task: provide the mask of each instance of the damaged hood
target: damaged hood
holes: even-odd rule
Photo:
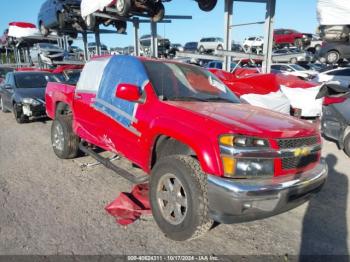
[[[245,104],[217,103],[189,102],[168,102],[169,104],[192,112],[215,121],[217,121],[229,128],[235,133],[261,137],[278,138],[285,138],[299,136],[310,136],[318,133],[315,126],[305,121],[300,120],[293,117],[257,107],[252,106]]]
[[[22,99],[25,98],[29,98],[38,99],[44,101],[45,101],[45,88],[17,88],[15,91],[17,97]]]

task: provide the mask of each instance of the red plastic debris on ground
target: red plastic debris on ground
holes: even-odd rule
[[[144,184],[142,185],[138,185],[134,187],[131,193],[127,193],[123,192],[110,204],[105,208],[108,213],[116,218],[116,222],[121,225],[125,226],[130,224],[134,222],[139,219],[143,215],[147,215],[151,214],[151,211],[148,196],[148,184]]]

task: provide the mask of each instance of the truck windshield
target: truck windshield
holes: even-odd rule
[[[191,65],[159,61],[145,61],[144,64],[148,73],[151,82],[155,91],[160,98],[164,100],[177,101],[191,101],[214,102],[220,102],[239,103],[239,100],[221,81],[208,71],[198,67]]]

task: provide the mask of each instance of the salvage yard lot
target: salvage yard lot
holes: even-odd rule
[[[116,224],[114,219],[105,212],[104,208],[122,192],[128,192],[133,187],[128,182],[102,166],[95,166],[83,169],[77,164],[95,162],[86,156],[76,161],[59,159],[54,155],[50,142],[51,121],[18,125],[11,114],[0,113],[0,255],[23,254],[37,254],[41,255],[64,254],[94,255],[115,254],[174,254],[178,255],[187,254],[241,255],[258,254],[284,255],[313,254],[349,254],[350,246],[348,231],[350,225],[349,190],[349,159],[332,143],[325,140],[323,154],[329,165],[329,178],[323,190],[307,204],[284,214],[269,219],[242,224],[228,225],[219,225],[201,238],[190,242],[174,242],[164,237],[151,217],[145,217],[126,228]]]

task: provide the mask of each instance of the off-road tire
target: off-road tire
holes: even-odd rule
[[[348,134],[347,135],[344,140],[344,151],[346,154],[346,155],[350,157],[350,133]]]
[[[150,181],[150,190],[149,195],[153,216],[160,229],[169,238],[176,241],[181,241],[195,239],[206,233],[213,226],[213,221],[209,215],[209,211],[207,193],[207,177],[203,172],[197,160],[189,156],[178,155],[161,158],[157,162],[152,170]],[[167,221],[163,215],[157,199],[157,190],[161,178],[168,174],[174,175],[182,183],[187,200],[187,210],[183,220],[180,224],[175,225]]]
[[[19,111],[17,108],[18,107],[17,104],[14,104],[13,107],[13,111],[16,122],[19,124],[27,123],[29,120],[29,118],[23,114],[22,110]]]
[[[4,106],[2,97],[0,97],[0,110],[4,113],[10,112],[4,107]]]
[[[61,116],[63,115],[56,117],[52,124],[51,131],[51,140],[54,152],[55,152],[56,156],[62,159],[71,159],[77,157],[77,156],[79,152],[79,144],[80,140],[78,136],[73,132],[72,121],[72,116]],[[59,150],[59,149],[55,147],[54,143],[56,128],[58,125],[62,128],[63,134],[63,146],[62,150]]]
[[[326,56],[326,60],[328,64],[335,64],[339,62],[340,60],[340,55],[338,51],[332,50],[333,51],[329,51]]]
[[[203,11],[208,12],[213,10],[217,4],[217,0],[197,0],[199,8]]]
[[[159,22],[164,18],[165,14],[165,9],[164,5],[160,2],[156,4],[154,12],[152,12],[151,16],[152,16],[151,18],[153,22]]]
[[[119,21],[119,20],[114,23],[114,24],[117,30],[117,33],[122,34],[126,32],[127,26],[127,22],[123,21]]]
[[[128,17],[130,12],[131,8],[132,5],[131,0],[117,0],[116,5],[115,3],[116,8],[116,12],[118,16],[124,17]],[[118,8],[118,2],[121,1],[123,2],[123,7],[121,8],[122,9]]]

